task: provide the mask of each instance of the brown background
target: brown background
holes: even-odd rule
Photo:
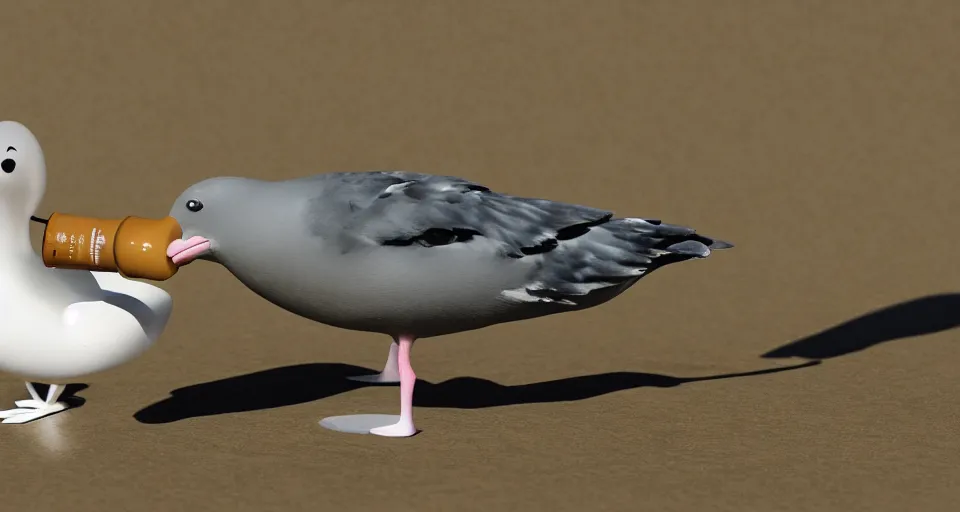
[[[957,190],[960,185],[960,5],[952,1],[337,1],[56,1],[4,1],[0,25],[0,117],[27,123],[42,141],[48,161],[48,190],[38,215],[56,211],[97,216],[163,216],[181,190],[206,176],[233,175],[280,179],[321,172],[389,168],[458,175],[510,193],[575,202],[687,225],[737,244],[736,249],[664,270],[602,308],[425,341],[417,347],[419,436],[403,440],[323,431],[316,422],[329,414],[396,411],[396,388],[348,389],[342,374],[382,365],[388,339],[320,326],[279,310],[246,290],[224,270],[201,261],[163,284],[175,297],[175,313],[158,345],[139,360],[89,380],[85,406],[30,425],[0,427],[3,510],[267,511],[634,510],[944,510],[960,496],[960,448],[958,312]],[[826,358],[821,365],[769,374],[700,381],[683,380],[794,365],[804,360],[760,358],[761,354],[800,339],[788,354]],[[25,396],[22,383],[5,375],[0,382],[2,406]],[[174,390],[211,381],[158,406]]]

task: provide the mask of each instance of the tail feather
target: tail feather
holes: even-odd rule
[[[734,247],[732,243],[697,234],[695,229],[683,226],[662,223],[658,220],[624,219],[640,234],[653,240],[659,240],[654,247],[679,256],[702,258],[709,256],[712,250],[726,249]]]
[[[666,247],[667,251],[678,254],[688,255],[701,258],[709,256],[713,250],[718,250],[732,248],[733,244],[723,241],[695,234],[684,237],[679,243],[669,237],[666,242],[671,244]]]
[[[712,250],[717,250],[733,248],[734,246],[733,244],[725,241],[711,239],[711,243],[707,246]]]
[[[708,246],[698,241],[690,239],[669,245],[666,249],[668,251],[675,254],[686,255],[702,258],[709,256],[710,252]]]
[[[538,253],[543,260],[535,277],[527,284],[517,289],[503,291],[504,295],[512,300],[556,303],[566,305],[580,305],[584,297],[598,290],[614,290],[618,293],[630,287],[645,275],[670,264],[696,258],[706,258],[715,249],[733,248],[731,243],[699,235],[692,228],[662,223],[658,220],[648,220],[633,218],[605,220],[581,227],[575,232],[571,230],[557,237],[561,242],[553,244],[549,250]]]

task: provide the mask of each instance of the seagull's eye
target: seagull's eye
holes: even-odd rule
[[[191,199],[186,202],[186,207],[189,211],[194,212],[199,212],[203,208],[203,204],[198,200]],[[5,166],[3,170],[6,170]]]
[[[12,173],[16,167],[16,162],[12,159],[8,158],[0,162],[0,168],[6,173]]]

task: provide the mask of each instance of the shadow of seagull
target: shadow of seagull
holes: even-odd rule
[[[890,306],[853,319],[820,332],[797,340],[772,350],[762,355],[763,358],[784,358],[797,357],[816,360],[833,358],[864,350],[873,346],[890,341],[946,331],[960,326],[960,294],[939,294],[920,298]]]
[[[336,363],[313,363],[276,368],[189,386],[172,391],[170,397],[148,406],[134,414],[135,420],[145,424],[163,424],[198,417],[262,410],[306,403],[376,384],[360,383],[348,380],[347,376],[377,373],[371,369]],[[505,385],[475,377],[460,377],[437,383],[418,380],[416,387],[415,405],[419,407],[473,409],[523,404],[578,401],[620,391],[644,387],[670,388],[689,383],[756,376],[804,368],[820,364],[814,361],[796,365],[745,372],[693,377],[678,377],[666,375],[629,372],[618,372],[581,376],[521,385]]]
[[[419,407],[473,409],[525,404],[577,401],[626,390],[645,387],[668,388],[689,383],[764,375],[816,366],[822,360],[857,352],[885,342],[949,330],[960,326],[960,294],[939,294],[904,302],[875,311],[764,353],[763,358],[780,358],[799,357],[813,360],[802,364],[744,372],[695,377],[679,377],[667,375],[631,372],[613,372],[518,385],[506,385],[474,377],[459,377],[438,383],[418,380],[414,404]],[[269,409],[306,403],[377,384],[359,383],[345,378],[349,376],[377,373],[371,369],[339,363],[313,363],[281,367],[189,386],[172,391],[170,397],[150,405],[133,414],[136,420],[145,424],[164,424],[191,418]]]

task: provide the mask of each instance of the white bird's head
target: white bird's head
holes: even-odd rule
[[[45,192],[46,178],[46,170],[43,152],[37,139],[27,127],[15,121],[0,121],[0,187],[0,214],[6,222],[14,223],[19,222],[26,226],[42,199]]]

